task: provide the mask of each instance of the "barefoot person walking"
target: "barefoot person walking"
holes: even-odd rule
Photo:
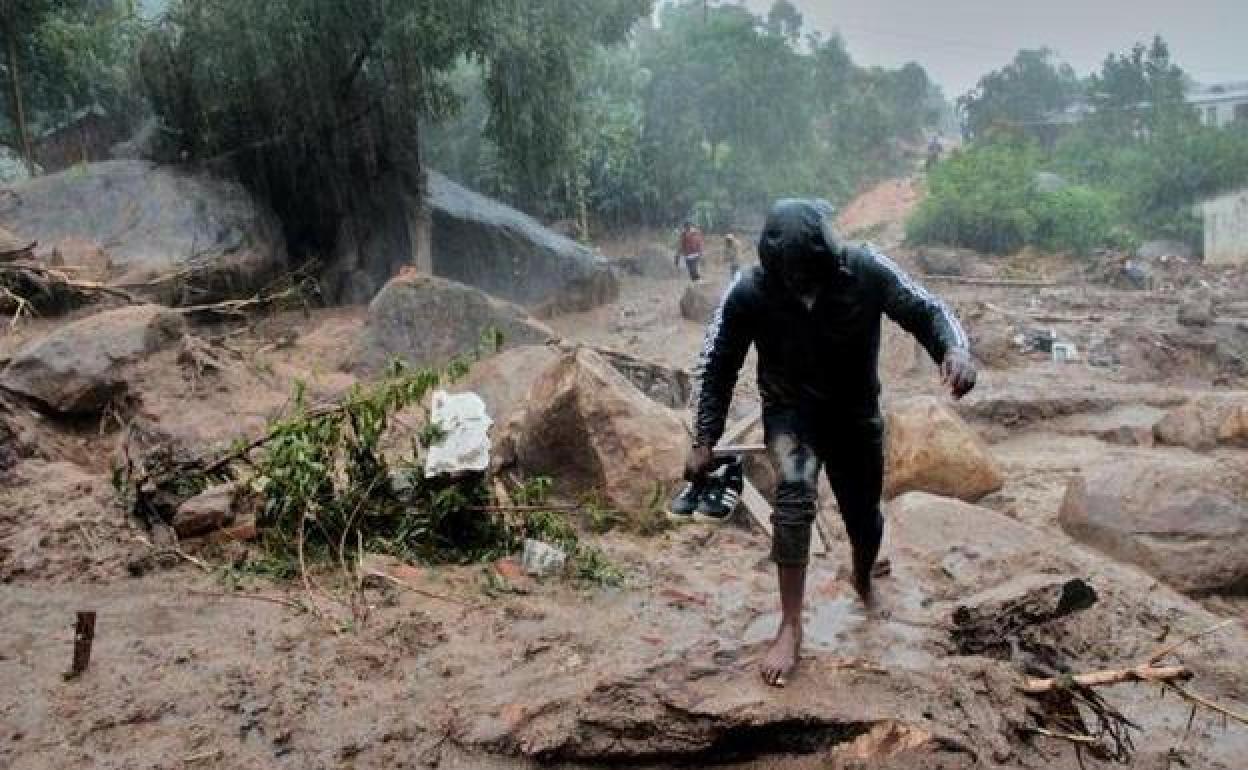
[[[711,452],[721,436],[738,374],[751,344],[757,349],[765,442],[780,479],[774,504],[772,558],[777,565],[782,615],[779,631],[761,667],[765,682],[782,687],[797,664],[802,640],[801,614],[812,525],[816,515],[817,474],[822,466],[834,491],[853,550],[853,586],[864,603],[870,602],[872,572],[882,537],[883,422],[879,410],[878,358],[882,315],[887,315],[914,336],[940,366],[943,380],[957,399],[974,388],[976,375],[965,330],[946,305],[909,277],[889,258],[868,248],[843,245],[827,220],[831,208],[825,201],[782,200],[769,212],[759,244],[760,265],[738,273],[709,324],[701,357],[695,436],[686,465],[686,479],[697,484],[716,466]]]

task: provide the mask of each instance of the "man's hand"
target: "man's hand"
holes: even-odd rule
[[[713,463],[712,449],[708,446],[691,445],[686,460],[684,476],[685,480],[692,482],[703,479],[711,470]]]
[[[968,350],[961,348],[953,348],[948,351],[941,366],[942,383],[949,388],[952,396],[956,399],[960,399],[972,390],[976,385],[977,372]]]

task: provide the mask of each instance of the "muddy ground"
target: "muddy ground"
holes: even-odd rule
[[[1195,672],[1192,688],[1242,712],[1248,708],[1248,614],[1236,596],[1189,600],[1141,571],[1076,544],[1055,523],[1067,481],[1082,468],[1145,456],[1187,457],[1189,450],[1109,443],[1112,430],[1151,425],[1169,408],[1199,394],[1244,388],[1233,359],[1206,344],[1187,346],[1174,318],[1179,301],[1193,291],[1215,291],[1231,307],[1244,292],[1242,274],[1183,275],[1171,291],[1127,292],[1091,282],[1084,263],[1058,259],[1024,268],[1059,285],[994,287],[931,281],[997,355],[960,411],[985,438],[1006,473],[1006,486],[978,507],[914,492],[890,504],[886,547],[893,573],[879,582],[879,607],[866,612],[853,599],[845,574],[846,549],[829,502],[824,512],[835,541],[809,577],[808,641],[798,677],[783,691],[764,687],[753,667],[778,618],[765,536],[742,527],[687,526],[651,538],[609,533],[598,540],[628,577],[618,589],[518,578],[501,592],[490,565],[447,568],[394,566],[404,582],[441,599],[381,583],[367,587],[368,618],[347,628],[288,605],[308,598],[304,587],[229,568],[235,551],[196,550],[204,566],[181,559],[152,564],[146,531],[122,511],[108,478],[118,438],[117,424],[60,425],[21,409],[12,415],[39,444],[5,474],[0,494],[0,766],[42,770],[88,768],[570,767],[913,768],[1110,766],[1113,762],[1063,740],[1019,731],[1036,703],[1019,695],[1016,663],[960,654],[951,634],[953,609],[992,589],[1079,577],[1100,597],[1091,608],[1044,627],[1040,640],[1074,671],[1133,666],[1161,643],[1231,618],[1232,626],[1182,648],[1177,656]],[[354,380],[348,353],[364,322],[363,308],[279,314],[229,338],[230,366],[207,375],[169,350],[142,364],[132,426],[199,447],[254,433],[286,405],[296,379],[319,399],[341,394]],[[549,321],[559,335],[678,367],[690,367],[701,341],[701,326],[680,318],[681,279],[625,276],[620,300],[596,311]],[[1243,768],[1248,727],[1200,712],[1154,685],[1128,685],[1104,691],[1110,704],[1137,722],[1131,767]],[[889,398],[940,393],[933,367],[898,330],[890,329],[882,363]],[[1051,328],[1086,354],[1070,364],[1012,350],[1014,329]],[[895,245],[896,218],[914,196],[898,187],[874,221],[868,201],[843,225]],[[66,681],[75,611],[98,611],[94,660],[84,676]],[[61,322],[30,320],[0,340],[0,357]],[[980,272],[1017,276],[1023,268],[1003,258]],[[757,397],[748,373],[738,390],[739,412]],[[1213,454],[1244,467],[1248,451],[1225,449]],[[1222,326],[1238,345],[1247,333],[1232,320]],[[632,249],[636,239],[603,246],[607,253]],[[710,281],[727,284],[723,268],[712,266]]]

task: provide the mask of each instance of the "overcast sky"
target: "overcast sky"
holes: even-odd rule
[[[1136,41],[1149,40],[1158,32],[1169,42],[1176,61],[1199,82],[1248,80],[1248,0],[932,0],[792,0],[802,10],[807,25],[828,32],[839,29],[858,63],[896,66],[910,60],[919,61],[952,99],[973,87],[980,76],[1005,64],[1019,48],[1049,45],[1083,75],[1098,67],[1108,52],[1127,49]],[[752,9],[766,11],[772,0],[747,0]]]

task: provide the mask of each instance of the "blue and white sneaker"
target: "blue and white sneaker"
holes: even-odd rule
[[[714,522],[723,522],[729,520],[736,511],[740,501],[744,483],[744,471],[740,458],[726,462],[709,475],[694,514],[695,520]]]

